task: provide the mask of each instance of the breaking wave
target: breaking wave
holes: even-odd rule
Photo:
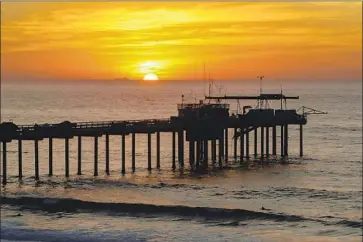
[[[170,216],[190,219],[195,217],[207,219],[238,221],[231,224],[221,223],[224,226],[237,226],[239,221],[248,220],[265,220],[281,222],[305,222],[303,221],[319,222],[328,225],[341,225],[354,228],[362,227],[362,221],[341,220],[333,222],[329,222],[323,219],[316,219],[295,215],[290,215],[282,213],[264,212],[255,211],[240,209],[216,208],[210,207],[194,207],[178,205],[159,205],[135,203],[113,203],[103,202],[85,201],[76,199],[66,198],[29,197],[19,197],[1,196],[1,203],[9,205],[19,206],[24,209],[38,210],[55,213],[60,212],[74,213],[81,212],[107,212],[108,215],[123,216],[121,215],[132,216]]]

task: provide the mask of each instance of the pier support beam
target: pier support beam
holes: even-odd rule
[[[237,136],[236,138],[237,132],[237,128],[234,128],[234,135],[233,139],[234,143],[233,141],[234,147],[234,159],[237,160]]]
[[[175,169],[176,167],[176,150],[175,152],[176,148],[176,133],[174,132],[172,132],[172,169]]]
[[[300,124],[300,157],[304,156],[303,155],[303,126],[304,125]]]
[[[255,127],[254,132],[254,156],[257,157],[257,134],[258,136],[257,131],[257,127]]]
[[[189,142],[189,162],[191,167],[193,167],[195,162],[195,141],[191,140]]]
[[[266,127],[266,155],[268,158],[270,154],[269,147],[270,141],[269,143],[270,135],[269,127]]]
[[[265,158],[264,157],[264,141],[265,143],[264,136],[264,131],[265,127],[262,126],[261,129],[261,137],[260,146],[261,152],[260,150],[261,154],[261,159]]]
[[[284,156],[288,156],[288,126],[287,123],[284,127]]]
[[[3,148],[2,152],[3,151],[2,155],[3,165],[2,169],[3,173],[3,178],[2,183],[5,185],[7,182],[7,146],[6,142],[3,142]]]
[[[65,138],[65,175],[68,179],[69,175],[69,138]]]
[[[184,167],[184,131],[182,130],[178,132],[178,160],[180,167]]]
[[[108,176],[110,174],[109,169],[109,136],[110,135],[106,134],[105,139],[105,171]]]
[[[40,141],[36,140],[34,142],[34,150],[35,172],[35,180],[39,181],[39,146],[38,142]]]
[[[132,155],[132,172],[135,172],[135,146],[136,140],[135,133],[132,133],[132,153],[131,151]]]
[[[121,137],[121,162],[122,160],[121,169],[121,173],[124,174],[125,174],[126,171],[125,166],[126,161],[125,150],[125,136],[124,133]]]
[[[157,132],[156,135],[156,168],[159,169],[160,169],[160,132]]]
[[[280,127],[281,134],[280,135],[280,144],[281,152],[281,156],[284,156],[284,127],[282,124]]]
[[[98,138],[96,135],[94,138],[94,176],[98,176]]]
[[[272,131],[272,155],[276,156],[275,155],[277,154],[276,149],[277,145],[276,138],[276,125],[274,125]]]
[[[77,171],[77,175],[81,175],[82,173],[82,137],[80,136],[78,136],[78,162]]]
[[[249,149],[250,148],[249,143],[249,132],[247,129],[246,136],[246,158],[249,159],[250,158],[250,154]]]
[[[53,139],[51,138],[49,138],[49,142],[48,153],[49,155],[48,160],[49,164],[48,166],[49,172],[48,170],[48,175],[51,176],[53,175]]]
[[[228,150],[229,146],[228,140],[229,142],[228,138],[229,140],[228,133],[228,128],[226,128],[225,131],[225,162],[228,162],[228,157],[229,151],[228,153],[229,149]]]
[[[22,141],[21,137],[18,141],[18,178],[21,179],[22,179]]]
[[[239,139],[240,137],[240,161],[242,162],[244,158],[244,147],[245,145],[244,143],[245,139],[244,141],[245,134],[244,136],[245,128],[240,128],[240,132],[241,132]]]

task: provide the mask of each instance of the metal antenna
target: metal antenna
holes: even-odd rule
[[[263,76],[257,76],[258,79],[259,77],[260,83],[260,95],[262,95],[262,79],[265,77]],[[259,104],[260,108],[264,107],[263,106],[263,101],[261,98]]]

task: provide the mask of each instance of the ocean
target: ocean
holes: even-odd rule
[[[287,161],[280,163],[279,158],[261,162],[253,159],[241,163],[233,157],[233,141],[229,142],[229,162],[221,169],[210,168],[204,172],[191,172],[188,163],[188,146],[185,145],[185,169],[171,170],[172,140],[170,134],[161,133],[161,169],[157,171],[155,152],[152,153],[153,169],[150,174],[147,170],[147,135],[136,135],[136,173],[131,173],[131,138],[126,136],[126,175],[121,174],[120,136],[110,136],[110,167],[111,173],[108,177],[104,171],[104,137],[99,139],[99,177],[93,177],[93,139],[83,138],[83,175],[77,177],[77,139],[70,140],[70,179],[64,178],[64,140],[53,140],[54,176],[48,178],[48,140],[40,141],[40,181],[35,183],[34,172],[33,141],[23,141],[23,180],[18,182],[17,142],[8,143],[8,184],[1,187],[1,241],[8,241],[334,241],[362,241],[362,82],[278,82],[265,80],[262,85],[264,93],[279,92],[282,84],[284,94],[301,96],[299,100],[288,100],[288,108],[310,107],[329,113],[325,115],[308,115],[308,123],[304,127],[304,156],[299,158],[299,126],[291,126],[289,132],[289,156]],[[177,114],[176,104],[182,102],[182,93],[186,101],[200,101],[208,90],[208,83],[187,81],[146,83],[127,81],[72,82],[2,83],[1,98],[1,121],[12,121],[17,124],[56,123],[64,121],[97,121],[166,118]],[[260,82],[219,81],[214,89],[214,94],[259,95]],[[236,112],[237,104],[231,101],[231,112]],[[256,105],[250,101],[240,101],[240,105]],[[151,145],[155,151],[155,134]],[[280,102],[271,104],[278,109]],[[254,152],[251,143],[250,153]]]

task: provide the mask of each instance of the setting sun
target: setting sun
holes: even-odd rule
[[[145,81],[155,81],[159,80],[157,76],[158,75],[152,74],[154,73],[150,73],[146,75],[145,75],[143,79]]]

